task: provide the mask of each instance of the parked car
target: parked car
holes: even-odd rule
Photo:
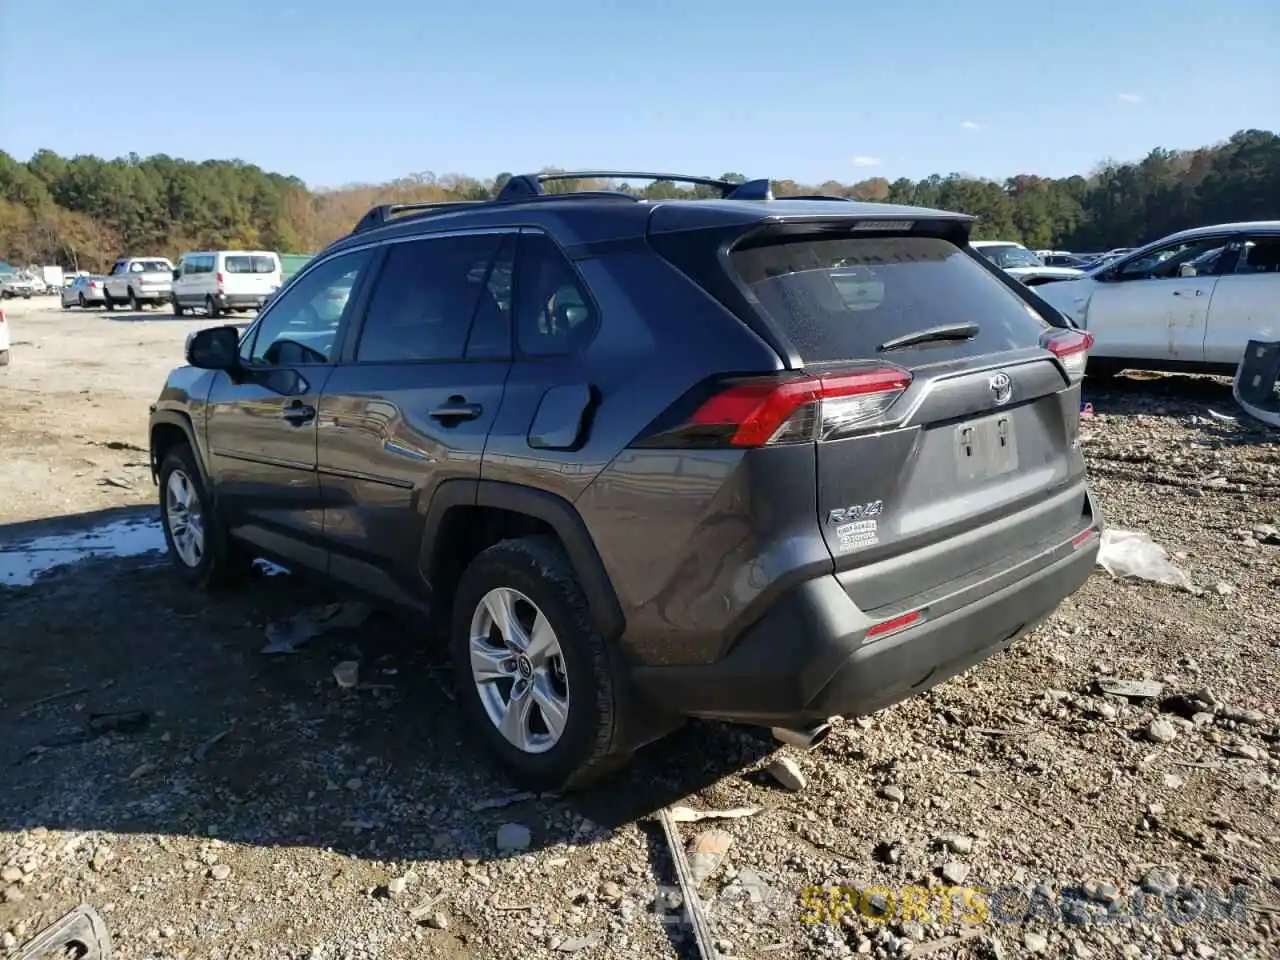
[[[117,260],[105,278],[103,288],[104,305],[109,312],[118,304],[127,304],[130,310],[136,311],[149,304],[157,306],[168,301],[171,295],[173,266],[168,259],[151,257],[145,258],[128,257]]]
[[[150,456],[170,558],[178,573],[196,585],[231,580],[258,555],[427,611],[447,630],[466,723],[518,782],[555,789],[585,784],[688,716],[771,726],[804,743],[824,737],[829,717],[870,713],[951,677],[1020,639],[1085,582],[1094,566],[1102,524],[1078,442],[1080,390],[1090,339],[968,247],[969,216],[889,204],[772,198],[767,180],[735,184],[682,177],[720,192],[720,199],[643,202],[622,194],[544,194],[545,181],[585,175],[573,173],[514,176],[494,202],[377,207],[305,267],[244,331],[218,326],[195,332],[151,411]]]
[[[976,240],[971,243],[974,249],[1004,271],[1015,277],[1028,286],[1037,286],[1041,284],[1083,276],[1083,271],[1075,268],[1047,265],[1031,251],[1021,244],[1009,241]]]
[[[17,272],[0,276],[0,298],[8,299],[20,297],[24,299],[29,299],[34,295],[43,291],[43,283],[39,283],[34,279],[24,273]]]
[[[1054,267],[1068,267],[1080,270],[1086,269],[1090,262],[1085,256],[1065,251],[1047,250],[1039,250],[1034,252],[1044,265]]]
[[[275,252],[222,250],[183,254],[172,274],[173,312],[181,317],[187,309],[202,309],[209,317],[217,317],[227,312],[243,312],[261,307],[283,282],[280,258]]]
[[[1089,364],[1090,375],[1111,376],[1125,369],[1234,373],[1249,340],[1268,342],[1280,337],[1280,220],[1216,225],[1178,232],[1093,269],[1081,279],[1036,291],[1039,295],[1096,338]]]
[[[3,310],[0,310],[0,366],[7,366],[10,361],[10,354],[11,344],[8,324]]]
[[[60,294],[62,309],[69,309],[72,305],[82,308],[104,304],[104,287],[105,277],[81,274],[71,278],[69,283],[62,287]]]

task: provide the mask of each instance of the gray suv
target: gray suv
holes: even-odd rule
[[[193,335],[151,412],[151,459],[169,551],[179,573],[202,586],[234,578],[258,555],[428,613],[450,638],[460,699],[472,727],[516,781],[538,789],[574,788],[600,775],[689,716],[768,726],[803,742],[823,737],[829,717],[867,714],[926,689],[1014,643],[1082,585],[1095,562],[1102,519],[1087,486],[1078,438],[1080,387],[1091,338],[968,246],[971,218],[954,213],[826,198],[773,198],[767,180],[739,184],[661,174],[591,173],[515,176],[493,201],[377,207],[292,279],[247,330],[209,328]],[[688,181],[711,198],[644,201],[622,192],[546,193],[548,179],[602,177]]]

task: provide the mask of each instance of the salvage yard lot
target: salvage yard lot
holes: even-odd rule
[[[761,770],[778,751],[763,733],[698,723],[643,751],[631,769],[573,798],[512,798],[459,723],[441,653],[413,618],[379,610],[361,626],[316,638],[292,656],[262,655],[266,625],[311,605],[344,599],[288,576],[261,576],[240,592],[212,598],[180,585],[156,554],[90,560],[0,593],[0,956],[82,901],[102,911],[122,957],[696,957],[692,938],[654,907],[677,883],[654,812],[675,802],[701,809],[761,807],[750,817],[680,826],[686,839],[710,826],[732,838],[726,859],[701,887],[719,952],[735,957],[954,956],[1275,957],[1280,928],[1280,537],[1280,436],[1239,414],[1222,379],[1148,376],[1085,391],[1097,414],[1083,421],[1083,442],[1109,524],[1151,534],[1201,588],[1195,593],[1099,573],[1046,624],[1012,651],[919,698],[837,731],[813,753],[791,755],[808,783],[788,793]],[[0,372],[0,561],[9,564],[29,539],[152,512],[155,494],[146,465],[146,409],[200,318],[66,311],[35,301],[5,307],[13,340],[12,366]],[[1023,927],[1008,896],[976,926],[941,913],[942,887],[1033,889],[1047,884],[1058,921],[1078,903],[1096,921],[1118,894],[1112,923],[1062,924],[1043,911]],[[1191,906],[1177,924],[1146,899],[1146,919],[1131,922],[1130,892],[1143,884],[1239,893],[1229,918]],[[814,887],[883,888],[893,916],[883,924],[850,910],[838,921],[816,923]],[[1159,681],[1156,698],[1105,696],[1096,683],[1110,679]],[[929,923],[899,910],[904,887],[928,887]],[[332,667],[359,660],[363,686],[340,690]],[[527,848],[498,849],[504,823],[528,827]],[[104,733],[89,716],[129,711]],[[1093,899],[1060,898],[1063,888],[1081,885]]]

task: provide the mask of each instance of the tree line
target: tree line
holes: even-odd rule
[[[90,154],[67,158],[43,149],[23,163],[0,150],[0,257],[16,264],[57,263],[72,269],[100,270],[121,254],[176,256],[187,249],[262,248],[286,252],[313,252],[347,232],[367,209],[377,203],[490,199],[512,175],[505,173],[486,180],[457,175],[416,174],[385,184],[312,191],[299,179],[235,160],[193,162],[162,155],[105,160]],[[833,180],[813,186],[789,180],[773,181],[774,195],[818,194],[956,210],[979,217],[974,237],[1020,241],[1032,248],[1097,250],[1136,245],[1190,226],[1241,220],[1280,219],[1280,134],[1256,129],[1239,131],[1222,144],[1191,150],[1156,149],[1134,163],[1102,162],[1092,173],[1057,179],[1022,173],[1001,182],[954,173],[919,180],[872,178],[849,184]],[[553,181],[549,190],[620,189],[653,199],[691,195],[670,181],[646,185]],[[727,172],[720,178],[741,183],[743,175]]]

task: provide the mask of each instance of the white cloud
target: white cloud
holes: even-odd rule
[[[979,123],[972,120],[965,120],[960,123],[960,127],[965,130],[978,130],[983,126]]]
[[[1127,92],[1123,92],[1117,95],[1117,100],[1122,103],[1135,105],[1143,102],[1144,98],[1141,94]]]
[[[880,157],[864,155],[857,155],[852,158],[852,165],[857,168],[869,168],[879,166],[883,163]]]

